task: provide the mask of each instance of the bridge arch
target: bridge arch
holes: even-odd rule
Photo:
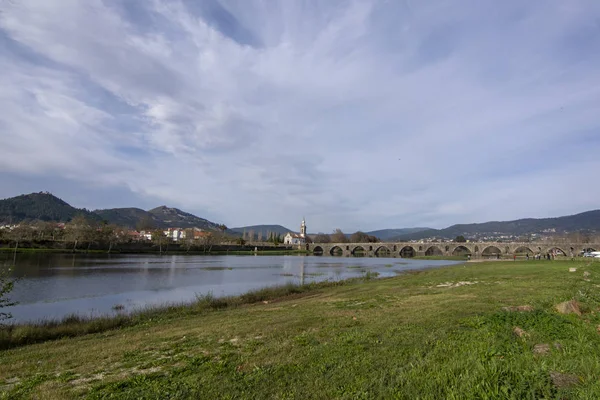
[[[361,246],[356,246],[351,250],[351,254],[356,256],[361,255],[365,255],[367,251],[366,251],[365,247]]]
[[[493,246],[489,246],[485,247],[481,254],[484,257],[490,257],[497,256],[501,255],[502,252],[501,251],[498,247],[491,245]]]
[[[516,254],[525,254],[532,255],[535,253],[527,246],[518,246],[514,251],[513,253]]]
[[[386,246],[378,246],[375,251],[375,255],[382,256],[386,255],[390,255],[391,253],[390,249]]]
[[[313,255],[323,255],[324,251],[322,247],[320,246],[315,246],[312,251]]]
[[[443,251],[437,246],[435,245],[431,245],[433,246],[428,247],[424,254],[427,256],[439,256],[443,255]]]
[[[329,250],[330,255],[335,256],[342,256],[344,251],[342,247],[338,246],[334,246]]]
[[[568,255],[568,252],[565,251],[561,248],[557,246],[552,246],[546,250],[546,253],[554,253],[557,255],[561,256],[565,255],[564,256]]]
[[[470,255],[472,254],[471,250],[467,247],[463,245],[458,245],[460,246],[457,246],[453,249],[452,254],[454,256],[465,256]]]
[[[415,256],[417,252],[416,251],[413,246],[406,245],[400,249],[399,255],[403,258],[411,258]]]

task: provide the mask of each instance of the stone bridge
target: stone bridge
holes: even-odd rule
[[[524,256],[533,256],[537,254],[545,255],[549,253],[562,254],[569,256],[576,256],[582,251],[600,251],[600,243],[563,243],[541,242],[468,242],[464,243],[458,242],[382,242],[378,243],[311,243],[306,245],[307,250],[316,255],[328,255],[348,256],[361,254],[367,256],[397,256],[404,257],[427,256],[464,256],[469,255],[473,258],[501,257]]]

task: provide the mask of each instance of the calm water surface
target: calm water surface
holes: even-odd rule
[[[356,258],[301,256],[268,256],[116,255],[94,255],[18,254],[15,261],[10,254],[2,254],[0,264],[7,266],[15,264],[12,276],[19,279],[9,297],[20,304],[8,309],[13,315],[12,322],[22,322],[60,318],[70,314],[89,315],[95,316],[114,313],[114,305],[122,305],[127,312],[147,306],[192,301],[198,295],[211,293],[216,296],[240,294],[255,289],[288,283],[305,283],[328,280],[338,280],[362,276],[368,271],[377,272],[383,277],[393,276],[405,270],[429,268],[456,264],[452,261],[418,260],[395,258]]]

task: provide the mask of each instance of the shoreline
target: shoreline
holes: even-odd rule
[[[389,277],[379,278],[379,273],[369,271],[362,276],[339,280],[331,280],[301,284],[291,283],[280,285],[273,285],[249,291],[240,295],[216,297],[210,293],[203,295],[197,295],[195,300],[149,306],[127,312],[121,312],[114,310],[116,314],[110,315],[86,316],[75,314],[56,319],[45,319],[33,322],[11,323],[0,324],[0,351],[23,346],[65,338],[71,338],[85,335],[130,327],[154,321],[192,315],[198,315],[212,311],[230,309],[262,302],[277,301],[284,300],[290,296],[313,292],[332,287],[356,285],[375,279],[393,279]]]

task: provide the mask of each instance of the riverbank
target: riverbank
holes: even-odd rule
[[[600,398],[600,364],[596,361],[600,348],[600,326],[599,263],[580,260],[476,263],[407,273],[394,278],[333,286],[232,307],[215,307],[196,313],[166,314],[146,319],[143,323],[109,331],[25,346],[0,352],[0,376],[4,399],[28,398],[34,394],[41,398],[133,398],[282,398],[590,398]],[[570,299],[578,301],[582,315],[556,313],[554,305]]]
[[[305,250],[295,250],[275,249],[259,250],[255,251],[251,249],[243,250],[214,250],[208,251],[192,250],[188,251],[184,250],[159,250],[154,248],[142,250],[121,250],[117,249],[112,251],[93,249],[70,249],[64,248],[60,249],[44,248],[14,248],[0,247],[0,253],[15,253],[19,254],[34,253],[72,254],[136,254],[149,255],[153,254],[158,255],[257,255],[305,255],[310,253]]]

